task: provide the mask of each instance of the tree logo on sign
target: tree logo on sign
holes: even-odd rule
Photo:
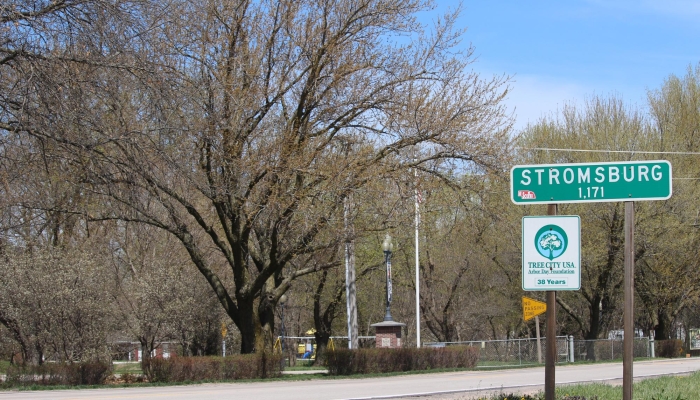
[[[539,254],[548,259],[552,260],[562,255],[566,250],[568,243],[568,238],[564,230],[558,226],[550,224],[543,227],[538,231],[535,237],[535,246]]]

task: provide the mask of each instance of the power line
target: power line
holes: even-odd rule
[[[700,155],[700,152],[669,152],[647,151],[636,151],[614,150],[598,150],[576,149],[548,148],[539,148],[541,147],[533,148],[519,147],[520,149],[527,150],[557,151],[574,152],[580,152],[603,153],[615,153],[648,154],[660,154],[683,155]],[[700,178],[688,177],[680,177],[678,178],[674,177],[673,180],[699,180]]]
[[[525,150],[557,151],[570,152],[579,152],[602,153],[616,153],[639,154],[660,154],[683,155],[700,155],[700,152],[682,152],[660,151],[640,151],[618,150],[601,150],[575,149],[553,148],[545,148],[537,147],[535,148],[519,147],[520,149]]]

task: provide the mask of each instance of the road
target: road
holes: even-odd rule
[[[245,383],[229,383],[158,387],[33,391],[11,391],[0,392],[0,400],[13,399],[55,399],[59,400],[108,399],[131,399],[135,400],[176,399],[215,400],[221,399],[283,400],[322,400],[426,397],[438,399],[454,397],[463,398],[480,395],[484,396],[497,391],[524,393],[542,389],[544,382],[544,366],[512,370],[472,371],[410,375],[379,378],[347,379],[331,379],[303,381],[280,381]],[[556,365],[556,385],[562,385],[583,382],[604,382],[619,383],[622,378],[622,363],[604,363],[606,364]],[[669,374],[685,374],[700,370],[700,358],[662,359],[634,363],[634,379],[640,379]]]

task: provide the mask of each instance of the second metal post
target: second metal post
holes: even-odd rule
[[[624,327],[623,350],[623,400],[632,400],[633,388],[633,354],[634,332],[634,317],[633,313],[634,307],[633,303],[634,297],[634,268],[635,264],[634,255],[634,202],[625,202],[625,220],[624,224],[625,236],[624,261],[624,306],[623,323]]]
[[[547,309],[546,314],[546,339],[545,376],[545,400],[555,400],[555,364],[557,355],[556,346],[556,291],[547,291],[546,296]],[[557,215],[557,204],[549,204],[547,215]]]

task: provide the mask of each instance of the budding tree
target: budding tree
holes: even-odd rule
[[[307,266],[294,260],[337,247],[343,236],[336,228],[342,219],[343,199],[372,180],[389,178],[412,166],[450,181],[455,168],[477,170],[497,165],[509,144],[510,121],[501,104],[507,90],[505,77],[484,80],[469,70],[473,49],[459,49],[463,32],[454,29],[456,14],[448,14],[428,30],[415,19],[416,12],[428,10],[432,4],[419,0],[338,0],[334,1],[248,0],[194,2],[173,0],[110,10],[99,30],[86,25],[70,42],[60,32],[46,38],[56,42],[43,58],[18,59],[3,66],[14,87],[38,88],[22,101],[3,99],[7,117],[0,120],[0,130],[51,145],[53,167],[66,172],[66,178],[85,188],[84,194],[100,199],[100,206],[79,210],[92,220],[115,219],[144,223],[167,231],[177,239],[241,333],[241,351],[245,353],[271,347],[275,304],[296,278],[338,265],[337,261]]]

